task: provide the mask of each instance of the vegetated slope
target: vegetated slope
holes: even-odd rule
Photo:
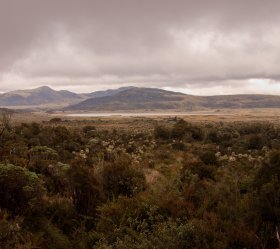
[[[39,105],[56,104],[60,104],[64,105],[76,103],[85,99],[85,97],[75,93],[66,90],[56,91],[47,86],[43,86],[35,89],[25,90],[19,90],[6,93],[0,95],[0,106],[26,106]]]
[[[215,96],[211,96],[205,97],[206,102],[206,106],[210,108],[245,108],[279,108],[280,106],[280,96],[274,95],[251,94],[250,94],[243,94],[239,95],[229,95]]]
[[[131,88],[115,94],[115,95],[96,98],[92,98],[84,101],[78,104],[71,106],[66,109],[71,110],[140,110],[173,109],[192,108],[193,102],[199,101],[202,97],[197,97],[183,94],[183,93],[172,92],[154,88]]]
[[[129,86],[127,87],[121,87],[117,89],[110,89],[102,91],[97,91],[90,93],[88,93],[82,94],[88,98],[96,98],[108,96],[112,96],[118,93],[126,90],[135,88],[136,87]]]
[[[266,95],[234,95],[212,96],[195,96],[153,88],[131,88],[118,92],[113,95],[93,98],[88,99],[80,103],[68,107],[67,110],[83,110],[104,111],[133,110],[176,110],[180,111],[199,110],[213,109],[234,108],[275,108],[280,107],[280,96]]]

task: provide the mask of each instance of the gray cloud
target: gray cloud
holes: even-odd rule
[[[280,18],[278,13],[280,6],[279,0],[238,0],[234,1],[226,0],[175,0],[171,1],[163,0],[82,0],[27,0],[23,1],[11,0],[0,0],[0,92],[19,88],[34,87],[44,84],[60,89],[65,88],[78,91],[89,91],[127,85],[152,86],[173,89],[181,89],[195,93],[208,94],[235,92],[250,91],[278,93],[280,50]],[[261,86],[270,85],[270,90]],[[248,87],[255,84],[256,88]]]

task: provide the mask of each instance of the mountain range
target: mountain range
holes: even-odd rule
[[[24,107],[35,106],[60,105],[64,103],[64,105],[76,103],[86,99],[86,98],[75,93],[68,91],[64,90],[60,91],[56,91],[47,86],[43,86],[35,89],[22,90],[18,90],[5,93],[0,95],[0,107]]]
[[[280,108],[280,96],[276,95],[249,94],[209,96],[196,96],[154,88],[148,88],[126,87],[88,93],[79,94],[64,90],[56,91],[46,86],[28,90],[19,90],[0,94],[0,107],[19,108],[29,108],[52,109],[68,111],[134,111],[138,110],[145,111],[168,110],[179,111],[202,110],[216,109],[235,108],[241,109],[256,108]]]
[[[82,101],[87,99],[101,97],[110,96],[115,94],[119,92],[131,88],[129,87],[125,87],[117,89],[111,89],[104,91],[98,91],[90,93],[79,94],[65,90],[56,91],[51,88],[47,86],[43,86],[34,89],[20,90],[13,91],[1,94],[0,95],[0,107],[4,107],[27,108],[35,108],[33,107],[42,108],[61,108],[78,103]]]

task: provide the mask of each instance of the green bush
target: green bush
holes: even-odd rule
[[[211,151],[207,151],[200,153],[200,159],[207,165],[213,165],[217,164],[217,159],[215,155],[215,152]]]
[[[130,164],[130,160],[127,156],[122,156],[112,162],[108,163],[104,167],[102,174],[103,183],[103,187],[106,195],[111,198],[116,197],[120,195],[132,196],[136,193],[142,191],[145,187],[145,177],[142,171],[136,168]]]
[[[203,132],[201,128],[185,121],[184,120],[180,120],[176,123],[175,123],[172,129],[171,133],[171,137],[174,139],[184,139],[184,138],[188,140],[202,140],[204,136]]]
[[[84,165],[80,165],[78,162],[73,163],[68,172],[68,174],[70,185],[70,194],[74,204],[76,211],[80,214],[90,216],[96,216],[96,207],[102,203],[103,197],[100,184],[93,172]]]
[[[169,128],[164,126],[156,126],[154,129],[154,134],[155,138],[159,139],[163,139],[165,140],[170,138],[171,134],[171,132]]]
[[[0,206],[2,209],[6,209],[14,215],[23,215],[42,208],[42,197],[44,192],[44,188],[42,183],[38,176],[34,173],[29,171],[26,169],[21,167],[8,164],[9,165],[0,164]]]

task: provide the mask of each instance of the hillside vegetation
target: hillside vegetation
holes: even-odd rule
[[[131,111],[135,110],[156,111],[164,110],[179,111],[188,111],[218,109],[225,109],[229,108],[236,109],[263,108],[280,108],[280,96],[266,95],[241,95],[201,96],[197,96],[151,88],[130,88],[116,93],[113,95],[94,98],[90,98],[77,104],[68,107],[66,110],[109,111],[129,110]]]

